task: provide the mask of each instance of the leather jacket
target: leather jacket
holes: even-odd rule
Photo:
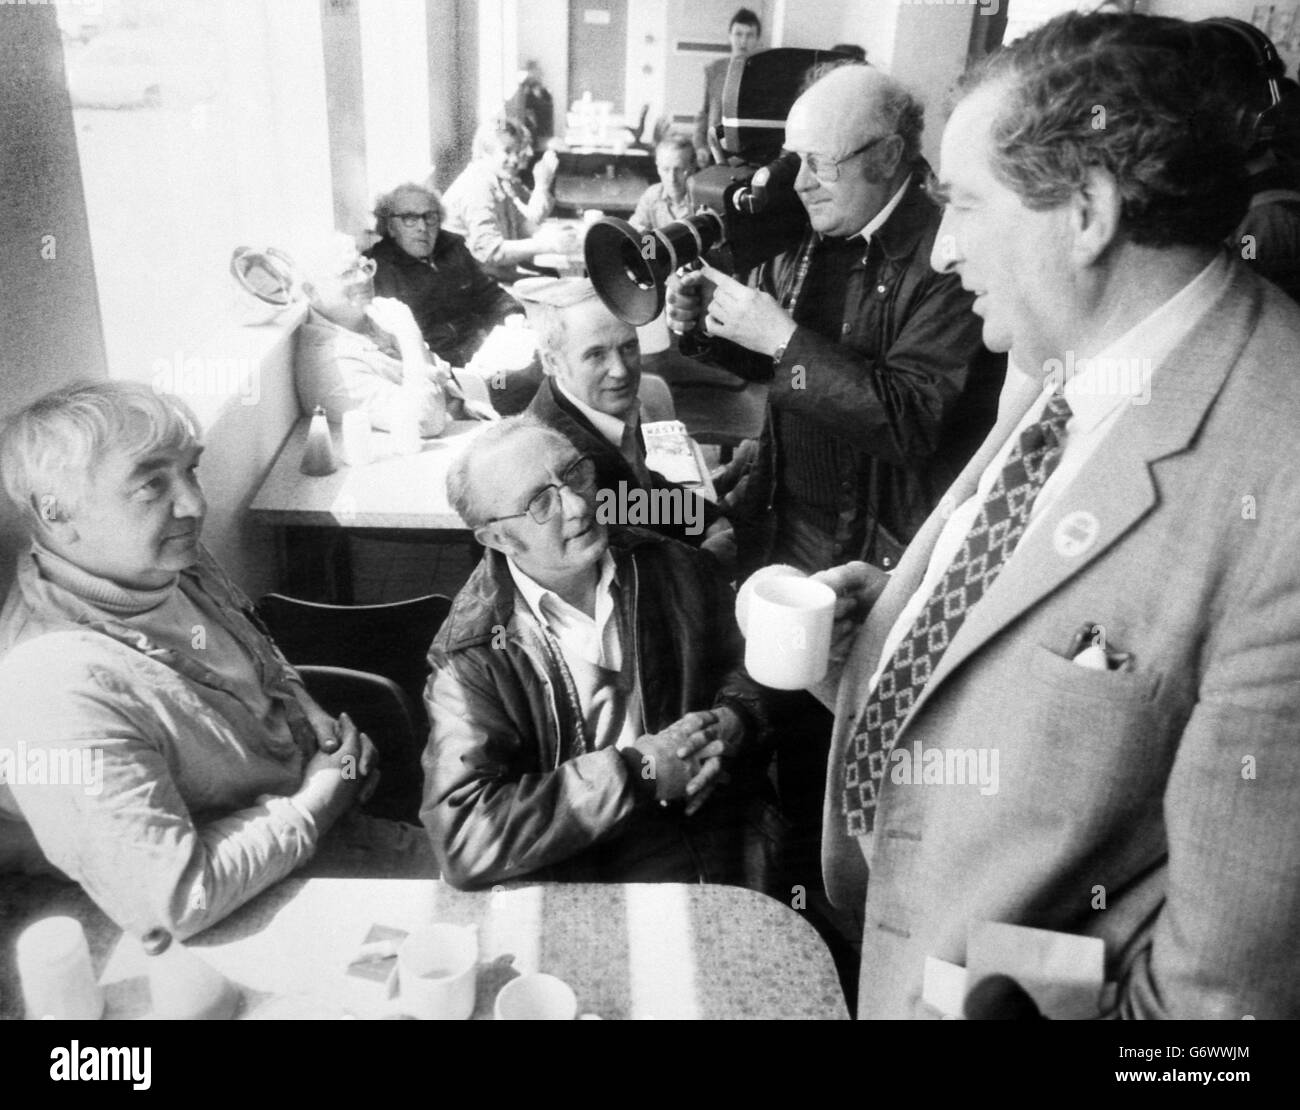
[[[425,697],[432,728],[424,757],[425,793],[421,814],[445,879],[456,887],[479,887],[525,876],[538,881],[690,881],[745,882],[746,822],[752,824],[766,757],[766,715],[761,689],[744,674],[731,593],[705,555],[644,529],[610,529],[618,577],[624,645],[634,651],[646,733],[655,733],[694,710],[729,704],[747,724],[745,751],[732,768],[733,779],[689,819],[676,807],[659,807],[612,744],[584,751],[581,707],[562,655],[549,647],[532,612],[518,594],[503,554],[489,549],[458,596],[429,653],[431,673]]]
[[[897,208],[873,235],[865,260],[853,266],[840,335],[824,336],[800,324],[778,363],[725,341],[714,341],[705,348],[710,359],[748,379],[770,381],[765,423],[753,463],[722,508],[735,525],[741,575],[769,562],[778,527],[776,497],[780,466],[776,426],[787,412],[816,421],[833,440],[840,458],[834,555],[837,563],[859,558],[891,570],[911,538],[993,424],[1005,369],[1005,356],[990,354],[981,343],[981,320],[971,312],[972,294],[962,289],[957,275],[939,275],[929,263],[942,212],[922,188],[923,171],[915,171]],[[811,231],[799,249],[760,267],[755,280],[799,320],[801,280],[822,240]]]

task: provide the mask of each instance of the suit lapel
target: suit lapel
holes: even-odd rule
[[[936,543],[952,512],[975,493],[981,475],[1040,392],[1039,383],[1023,375],[1008,378],[999,402],[998,417],[994,427],[908,546],[886,588],[875,604],[860,635],[855,656],[875,670],[887,636],[907,603],[923,581]]]
[[[1129,404],[1098,450],[1019,547],[985,597],[969,613],[918,700],[909,724],[952,672],[984,644],[1098,558],[1140,522],[1158,504],[1159,492],[1150,468],[1154,461],[1187,449],[1248,340],[1259,314],[1258,286],[1247,285],[1251,275],[1234,268],[1232,280],[1204,318],[1153,374],[1150,404]],[[968,479],[969,466],[959,480]]]

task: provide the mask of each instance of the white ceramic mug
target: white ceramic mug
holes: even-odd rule
[[[397,953],[401,1008],[417,1018],[428,1020],[463,1020],[470,1017],[475,1006],[478,948],[477,932],[473,926],[435,924],[414,930],[401,942]]]
[[[786,575],[772,575],[755,583],[748,602],[745,626],[746,644],[745,665],[753,680],[771,688],[785,690],[805,689],[821,680],[827,671],[836,596],[833,590],[824,583],[805,578]]]
[[[25,929],[16,941],[16,958],[28,1017],[34,1019],[47,1018],[82,1020],[98,1020],[103,1013],[105,998],[93,972],[87,940],[80,923],[71,917],[56,916],[39,920]]]
[[[549,974],[537,973],[522,975],[503,986],[497,996],[494,1009],[495,1017],[500,1020],[573,1020],[577,1014],[577,1000],[573,989],[562,980]]]

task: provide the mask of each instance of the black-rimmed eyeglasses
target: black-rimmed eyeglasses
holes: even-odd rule
[[[404,228],[412,229],[422,222],[427,226],[433,226],[438,224],[440,220],[440,214],[435,210],[419,212],[393,213],[392,218],[398,220]]]
[[[549,484],[534,494],[522,512],[500,516],[484,521],[484,525],[517,518],[527,515],[537,524],[544,524],[554,517],[561,507],[561,488],[566,487],[576,494],[585,497],[596,488],[596,464],[590,456],[580,456],[566,468],[558,483]]]

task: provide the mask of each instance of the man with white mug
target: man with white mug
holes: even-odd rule
[[[1126,1018],[1296,1018],[1300,1013],[1294,942],[1300,927],[1300,753],[1295,722],[1300,719],[1300,474],[1288,450],[1300,412],[1293,356],[1300,341],[1298,307],[1221,247],[1247,205],[1245,155],[1234,108],[1194,72],[1188,25],[1154,16],[1060,16],[992,57],[967,85],[945,128],[936,194],[947,203],[932,262],[974,292],[985,341],[1025,371],[1004,395],[997,425],[923,527],[887,585],[863,563],[821,573],[847,605],[871,605],[846,661],[819,691],[837,713],[826,800],[823,863],[828,895],[858,918],[863,939],[858,1017],[934,1017],[941,1002],[926,985],[971,970],[974,929],[1030,928],[1059,948],[1099,947],[1107,985],[1092,996],[1095,1016]],[[906,774],[907,760],[922,749],[956,772],[977,752],[997,755],[1005,772],[992,791],[965,778]],[[1141,389],[1105,384],[1098,368],[1122,360],[1151,368]]]
[[[448,478],[448,498],[487,550],[432,644],[426,700],[431,723],[422,814],[445,878],[457,887],[479,887],[508,880],[732,882],[761,889],[772,881],[775,818],[763,800],[766,734],[765,696],[740,668],[741,645],[730,591],[706,555],[643,528],[608,529],[595,514],[596,467],[569,440],[527,416],[492,425],[454,463]]]

